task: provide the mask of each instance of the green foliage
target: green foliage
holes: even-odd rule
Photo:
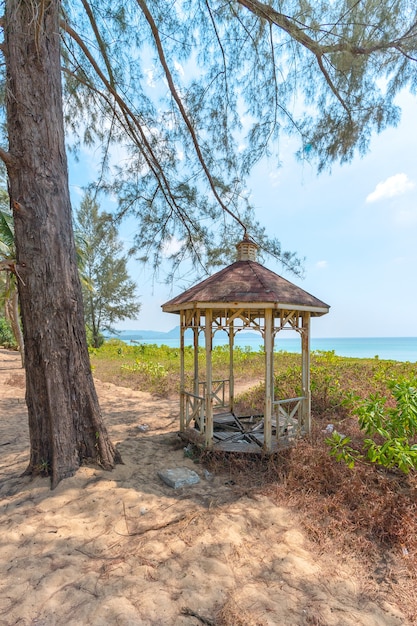
[[[104,343],[105,339],[104,335],[100,332],[93,333],[93,331],[91,327],[87,326],[86,329],[87,344],[90,346],[97,348],[101,347]]]
[[[409,376],[411,369],[410,364],[392,361],[383,361],[376,359],[360,359],[337,357],[333,351],[315,351],[311,353],[310,382],[312,416],[313,422],[318,419],[334,423],[345,420],[351,414],[359,399],[376,392],[383,394],[388,393],[388,384],[401,376]],[[301,396],[301,358],[299,354],[280,352],[276,353],[274,360],[275,378],[275,387],[274,394],[276,399]],[[265,392],[263,378],[264,374],[262,356],[258,353],[259,372],[254,380],[261,381],[257,386],[241,396],[243,403],[243,411],[253,411],[262,412]],[[249,372],[254,363],[248,362],[247,368]]]
[[[162,382],[167,376],[168,372],[162,364],[158,363],[154,363],[145,361],[141,361],[137,360],[134,365],[122,365],[121,368],[126,371],[134,373],[137,372],[145,374],[153,383],[157,380]]]
[[[312,397],[313,410],[320,410],[320,407],[328,412],[332,412],[343,406],[345,398],[345,390],[341,383],[341,378],[344,374],[344,367],[339,358],[336,356],[334,351],[313,351],[311,356],[310,379],[310,386]]]
[[[17,344],[14,337],[10,324],[4,317],[0,317],[0,345],[6,348],[13,348],[13,349],[17,348]]]
[[[41,459],[40,463],[37,465],[35,469],[37,474],[41,476],[49,476],[51,472],[51,465],[49,461],[45,459]]]
[[[0,210],[0,258],[8,259],[15,259],[15,254],[14,229],[12,216],[9,210]]]
[[[326,442],[331,448],[330,452],[331,456],[335,457],[337,461],[344,461],[351,470],[354,466],[356,461],[362,458],[362,455],[356,450],[350,446],[351,438],[342,434],[337,431],[333,431],[330,437],[326,438]]]
[[[22,356],[22,365],[24,361],[23,354],[24,349],[18,303],[17,280],[16,274],[8,268],[0,277],[0,305],[3,309],[6,320],[10,321],[10,328],[13,339],[10,339],[8,330],[4,329],[3,337],[0,341],[7,347],[19,348]],[[13,217],[9,207],[9,198],[7,190],[3,187],[0,188],[0,261],[6,262],[6,267],[9,262],[11,268],[16,260],[16,253],[14,227]]]
[[[352,370],[353,364],[352,360],[337,357],[333,351],[315,351],[311,353],[310,378],[310,385],[312,408],[313,414],[334,414],[338,412],[344,413],[344,405],[349,392],[342,381],[346,376],[346,370]],[[294,355],[286,355],[280,352],[275,361],[277,372],[275,376],[275,398],[296,397],[302,395],[301,376],[301,356],[294,359]],[[284,364],[292,357],[292,362],[287,368]]]
[[[0,187],[0,261],[7,262],[14,262],[16,258],[13,217],[7,205],[5,195],[8,201],[7,191]],[[6,300],[12,296],[12,292],[16,289],[16,282],[14,274],[8,270],[6,277],[0,282],[1,296],[3,300]]]
[[[180,350],[164,345],[144,344],[129,345],[122,341],[115,339],[106,342],[98,349],[89,347],[91,362],[97,377],[119,384],[126,385],[166,395],[179,392]],[[263,355],[248,348],[237,348],[234,354],[235,376],[251,377],[256,380],[263,376],[264,359]],[[229,375],[229,347],[217,346],[213,349],[212,356],[215,378],[222,378],[227,379]],[[184,352],[186,379],[186,384],[190,384],[192,373],[194,369],[194,358],[192,346],[187,346]],[[198,357],[200,373],[205,373],[205,349],[200,347]]]
[[[351,468],[357,460],[363,460],[380,465],[387,468],[397,468],[405,473],[417,468],[417,379],[413,379],[388,382],[388,386],[395,401],[395,406],[387,406],[387,399],[379,394],[370,395],[367,399],[359,401],[353,412],[358,416],[359,425],[364,434],[369,436],[363,439],[364,454],[350,446],[351,439],[335,432],[327,440],[331,453],[338,460],[344,460]]]
[[[397,467],[405,473],[417,467],[417,382],[412,376],[413,366],[407,363],[374,359],[357,359],[338,357],[332,352],[316,352],[312,354],[311,378],[313,423],[323,423],[323,429],[330,420],[337,426],[326,440],[334,457],[352,467],[356,462],[377,464],[390,468]],[[90,349],[91,359],[97,376],[101,379],[165,395],[179,392],[179,349],[151,344],[141,344],[130,346],[119,340],[106,341],[100,349]],[[251,389],[236,400],[240,410],[262,411],[264,400],[264,355],[260,352],[237,348],[234,354],[235,376],[237,381],[251,381]],[[275,355],[275,398],[296,397],[301,394],[301,370],[299,354],[280,352]],[[217,346],[213,351],[214,377],[228,378],[229,350],[227,346]],[[185,356],[186,379],[190,383],[194,365],[192,347],[186,347]],[[199,349],[199,372],[205,372],[205,350]],[[361,435],[359,439],[349,421],[358,424]],[[340,433],[346,428],[350,428],[350,434]],[[390,391],[393,397],[387,398]]]
[[[99,347],[103,342],[103,331],[112,332],[115,323],[124,319],[133,317],[139,313],[140,307],[136,295],[136,285],[129,277],[127,269],[128,256],[123,253],[123,244],[118,240],[116,228],[109,214],[100,213],[98,204],[90,194],[86,194],[77,213],[76,237],[79,251],[78,258],[81,273],[84,278],[82,282],[85,317],[89,342],[93,347]]]
[[[402,88],[416,89],[416,30],[414,5],[408,0],[384,0],[300,2],[284,3],[274,2],[224,2],[185,0],[169,3],[159,0],[131,3],[109,0],[90,4],[64,1],[65,20],[62,35],[66,120],[75,142],[103,145],[99,187],[118,196],[120,216],[135,215],[137,222],[134,245],[139,256],[158,268],[161,260],[168,257],[174,272],[185,257],[191,256],[198,268],[222,264],[230,257],[245,225],[260,245],[295,271],[300,271],[300,260],[280,247],[280,243],[257,222],[244,179],[261,157],[272,156],[279,164],[279,146],[285,133],[297,137],[300,159],[316,161],[319,169],[351,159],[356,151],[366,153],[372,134],[399,122],[399,110],[393,99]],[[115,167],[111,162],[112,144],[122,145],[126,158]]]

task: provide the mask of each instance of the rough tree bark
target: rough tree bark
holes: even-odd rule
[[[33,474],[47,467],[53,489],[61,479],[73,475],[83,461],[94,461],[107,470],[122,460],[110,441],[102,419],[91,371],[85,334],[81,289],[77,270],[69,194],[62,105],[59,22],[60,0],[6,0],[4,49],[7,73],[7,123],[9,142],[9,151],[0,153],[8,169],[9,189],[14,215],[19,293],[24,333],[27,392],[26,397],[29,415],[30,441],[30,460],[26,473]]]

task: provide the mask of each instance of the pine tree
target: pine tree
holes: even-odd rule
[[[76,237],[80,247],[82,266],[81,270],[86,279],[83,285],[83,298],[86,324],[94,347],[99,347],[103,340],[102,331],[114,332],[114,323],[139,314],[140,308],[135,292],[137,286],[129,277],[127,266],[128,258],[123,252],[123,244],[118,238],[118,233],[110,214],[100,213],[98,204],[88,192],[83,200],[77,213],[76,232]]]

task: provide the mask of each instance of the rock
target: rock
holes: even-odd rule
[[[175,468],[171,469],[165,469],[158,472],[158,476],[169,486],[175,489],[180,487],[192,485],[198,483],[200,479],[197,473],[187,468]]]

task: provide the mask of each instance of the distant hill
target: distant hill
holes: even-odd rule
[[[180,327],[178,326],[167,332],[163,332],[154,330],[141,330],[143,329],[136,330],[132,330],[120,331],[120,336],[128,335],[133,337],[133,334],[137,340],[142,339],[150,340],[149,339],[180,338]]]
[[[171,340],[180,338],[180,326],[177,326],[169,331],[165,332],[154,330],[144,330],[140,329],[136,330],[126,330],[118,331],[117,335],[112,335],[124,340],[140,341],[143,340],[148,341],[154,339],[160,341],[171,339]],[[248,338],[260,338],[257,333],[243,331],[238,334]]]

